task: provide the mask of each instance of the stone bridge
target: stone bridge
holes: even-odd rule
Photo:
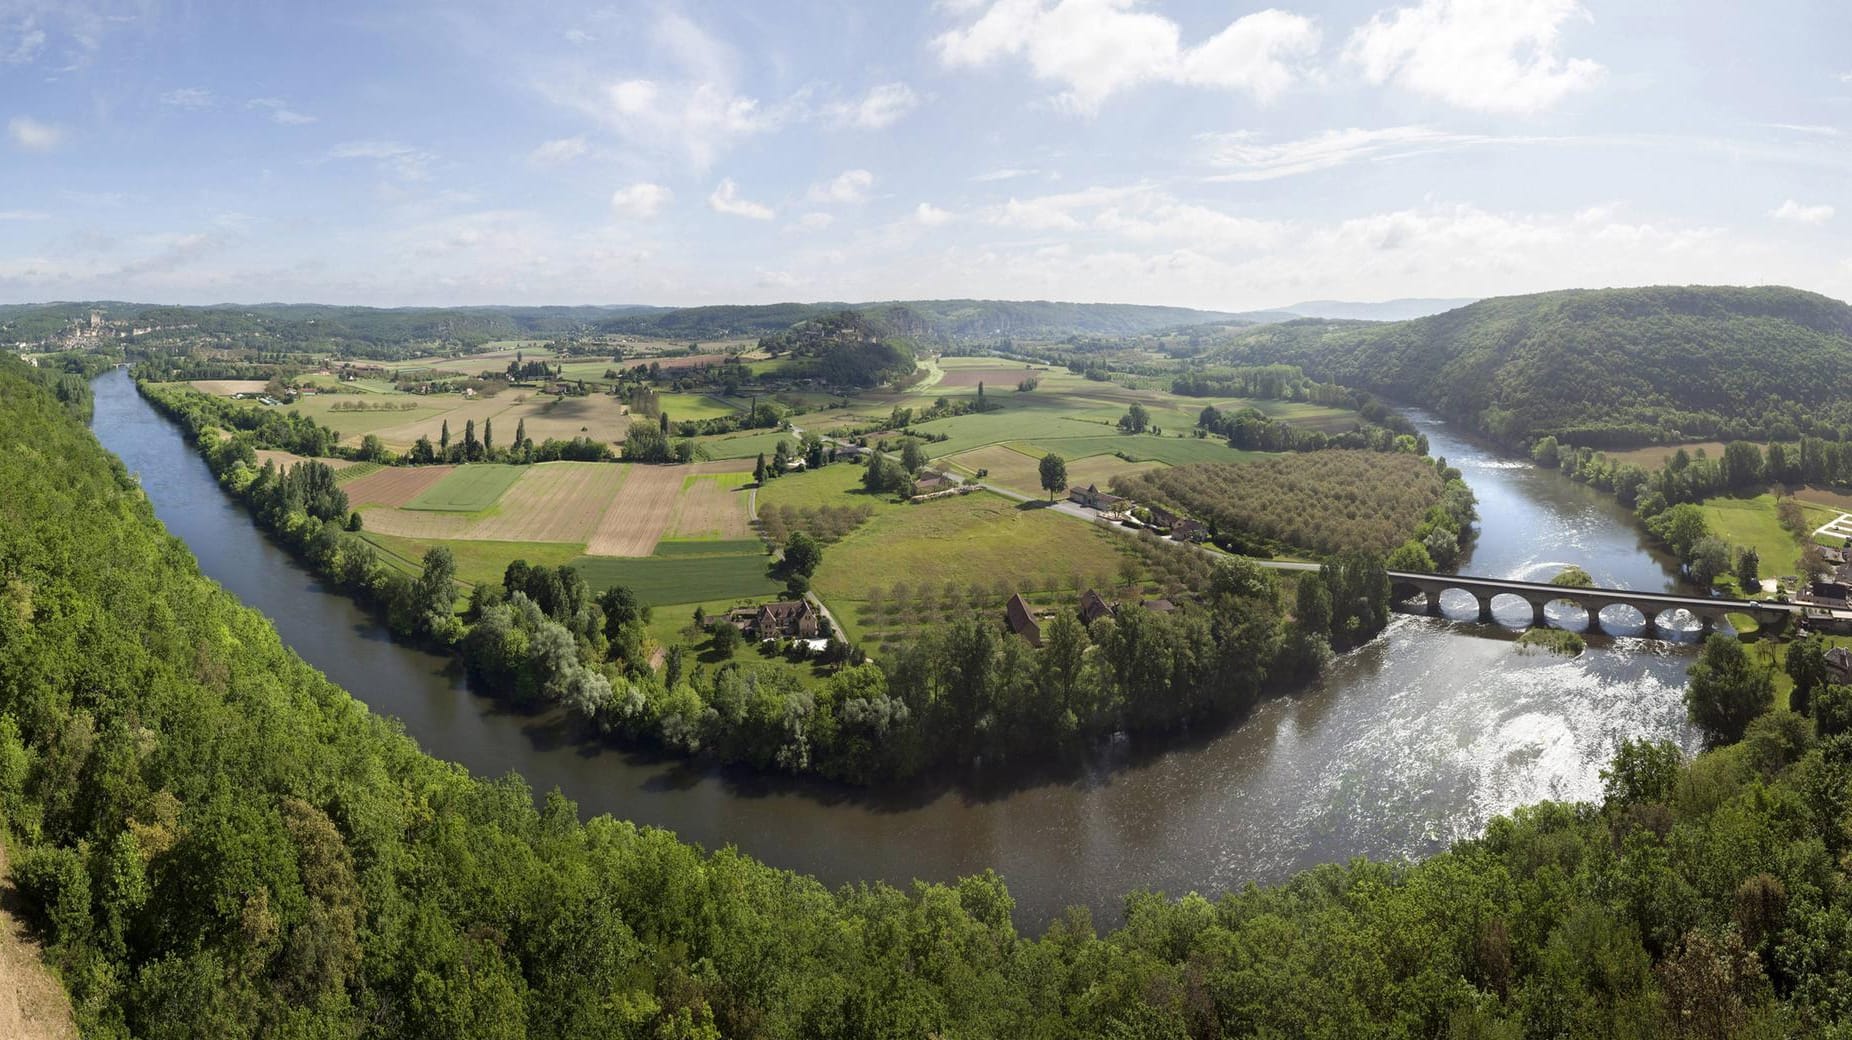
[[[1601,588],[1580,588],[1514,580],[1431,573],[1389,571],[1393,600],[1399,605],[1421,598],[1427,615],[1440,616],[1441,593],[1456,588],[1476,597],[1480,622],[1493,623],[1493,600],[1500,595],[1516,595],[1531,604],[1533,628],[1546,626],[1545,606],[1561,600],[1582,607],[1589,616],[1589,632],[1602,631],[1601,612],[1612,606],[1629,606],[1644,619],[1645,636],[1657,636],[1661,616],[1681,609],[1698,618],[1706,634],[1728,613],[1747,614],[1763,625],[1774,625],[1801,611],[1798,605],[1774,602],[1715,599],[1667,593],[1651,593]]]

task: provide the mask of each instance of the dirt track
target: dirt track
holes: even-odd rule
[[[39,946],[29,938],[28,929],[17,913],[16,895],[7,876],[9,864],[6,847],[0,842],[0,1036],[14,1040],[74,1040],[78,1036],[68,996],[55,974],[44,964]]]

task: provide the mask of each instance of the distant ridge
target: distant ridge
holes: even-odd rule
[[[1510,445],[1549,435],[1582,447],[1609,448],[1700,439],[1796,440],[1803,434],[1852,440],[1852,398],[1844,394],[1838,374],[1852,369],[1852,306],[1818,294],[1779,286],[1655,286],[1635,288],[1563,291],[1486,299],[1440,314],[1396,322],[1308,319],[1236,329],[1214,356],[1237,364],[1278,363],[1297,365],[1316,378],[1375,391],[1398,401],[1429,408]]]
[[[1301,317],[1340,320],[1396,321],[1425,317],[1456,309],[1477,302],[1478,298],[1401,298],[1378,302],[1356,302],[1329,300],[1318,300],[1299,303],[1276,309]]]

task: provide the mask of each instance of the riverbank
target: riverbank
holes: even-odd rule
[[[1447,604],[1453,621],[1397,616],[1385,636],[1336,661],[1320,682],[1297,696],[1264,703],[1241,727],[1215,735],[1198,734],[1158,756],[1110,744],[1073,776],[1003,793],[905,792],[880,800],[841,786],[704,767],[582,742],[561,713],[520,714],[474,692],[446,658],[397,645],[381,625],[265,539],[170,422],[145,405],[124,374],[96,382],[96,434],[137,477],[163,523],[192,549],[205,573],[269,616],[292,649],[381,714],[392,716],[426,749],[486,777],[520,772],[538,792],[558,788],[585,810],[667,828],[710,849],[734,845],[767,863],[818,877],[831,886],[867,881],[948,880],[994,867],[1009,880],[1019,923],[1040,925],[1080,903],[1101,923],[1121,920],[1128,890],[1214,891],[1273,881],[1320,863],[1427,855],[1457,836],[1478,834],[1493,815],[1548,797],[1597,798],[1600,769],[1623,737],[1668,738],[1695,749],[1680,697],[1690,647],[1616,638],[1573,660],[1515,654],[1507,637],[1484,639],[1465,604]],[[1604,585],[1669,592],[1673,575],[1610,499],[1567,479],[1501,458],[1417,414],[1436,451],[1461,467],[1480,499],[1481,533],[1463,569],[1489,575],[1544,578],[1578,560]]]

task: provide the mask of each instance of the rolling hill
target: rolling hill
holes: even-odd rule
[[[1550,434],[1583,446],[1616,447],[1699,438],[1792,438],[1805,433],[1852,437],[1852,404],[1836,379],[1852,362],[1852,307],[1824,296],[1783,287],[1650,287],[1629,289],[1575,290],[1490,299],[1430,317],[1391,323],[1303,320],[1240,330],[1218,356],[1237,363],[1291,363],[1318,379],[1369,389],[1400,401],[1427,407],[1510,444]]]

